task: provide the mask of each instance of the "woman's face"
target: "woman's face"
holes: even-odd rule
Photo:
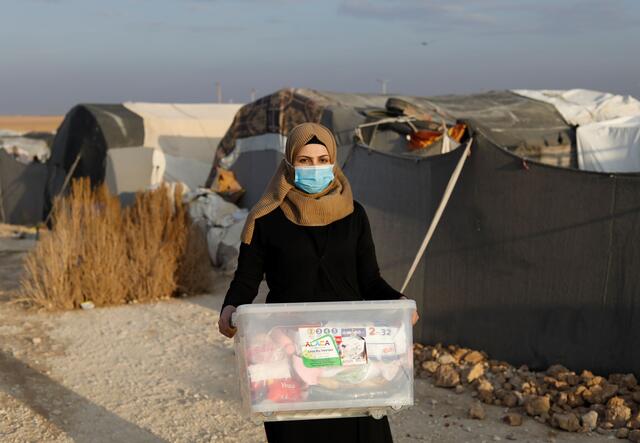
[[[308,144],[299,149],[294,159],[293,166],[319,166],[331,164],[330,157],[327,148],[323,145],[313,143],[315,144]]]

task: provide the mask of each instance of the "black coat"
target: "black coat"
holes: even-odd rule
[[[225,298],[224,305],[236,306],[251,303],[257,294],[259,285],[265,275],[269,289],[266,303],[373,300],[396,299],[402,295],[393,289],[382,279],[377,262],[369,224],[364,208],[354,201],[354,212],[348,216],[326,226],[316,227],[299,226],[289,221],[279,208],[256,220],[252,241],[250,245],[242,244],[236,273]],[[377,420],[367,417],[324,420],[306,420],[291,422],[271,422],[264,425],[269,442],[377,443],[391,442],[392,438],[387,419]]]

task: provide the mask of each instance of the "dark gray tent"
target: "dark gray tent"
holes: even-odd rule
[[[483,94],[426,98],[398,97],[426,113],[466,122],[474,139],[470,156],[430,246],[406,293],[417,300],[423,321],[415,332],[418,340],[451,342],[484,349],[497,358],[541,368],[558,361],[576,369],[587,368],[603,372],[638,371],[640,360],[640,272],[640,176],[595,174],[547,164],[574,166],[574,131],[552,106],[506,92],[491,92]],[[215,163],[232,168],[247,191],[244,202],[249,207],[258,198],[281,156],[278,147],[262,149],[252,139],[268,147],[274,136],[284,134],[301,121],[320,121],[331,128],[339,142],[339,159],[352,184],[355,198],[365,205],[370,218],[382,272],[394,287],[400,288],[462,151],[423,157],[397,149],[402,135],[393,130],[381,130],[377,137],[354,142],[355,128],[368,120],[376,108],[384,110],[389,97],[330,93],[297,89],[279,91],[242,108],[219,147]]]
[[[42,220],[43,198],[47,174],[47,169],[45,165],[38,162],[22,163],[4,149],[0,149],[0,222],[12,224],[27,225],[34,225]]]
[[[45,195],[45,215],[49,213],[52,200],[61,190],[68,174],[69,178],[82,177],[89,177],[93,183],[99,183],[103,181],[105,176],[105,165],[107,149],[135,146],[143,145],[144,132],[142,118],[119,104],[82,104],[74,107],[66,116],[58,131],[54,140],[50,159],[48,163],[49,175]]]

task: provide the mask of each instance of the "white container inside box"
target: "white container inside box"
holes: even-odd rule
[[[413,300],[267,304],[253,304],[239,306],[232,320],[237,329],[235,343],[243,408],[254,419],[270,421],[358,416],[370,415],[378,419],[386,414],[389,408],[396,410],[413,404],[413,385],[412,314],[416,307]]]

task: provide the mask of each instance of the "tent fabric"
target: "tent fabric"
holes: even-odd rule
[[[148,147],[159,148],[166,154],[178,157],[186,157],[210,164],[213,159],[218,143],[225,134],[237,111],[242,107],[238,104],[175,104],[132,102],[124,102],[123,106],[141,117],[143,121],[144,133],[143,146]]]
[[[640,114],[634,116],[626,117],[580,126],[577,130],[577,150],[579,167],[583,170],[612,173],[631,173],[640,172]]]
[[[513,90],[514,93],[536,100],[554,105],[568,123],[575,126],[604,121],[627,116],[640,115],[640,102],[631,96],[616,95],[592,90],[581,89],[561,90],[524,90]]]
[[[126,153],[143,152],[139,155],[125,155],[125,151],[113,155],[112,166],[116,164],[123,166],[127,158],[134,162],[126,168],[130,171],[137,170],[141,177],[129,181],[125,188],[130,188],[129,184],[143,182],[148,184],[140,190],[155,184],[147,170],[157,166],[156,160],[164,165],[163,180],[168,181],[180,180],[192,189],[202,185],[206,179],[218,143],[226,131],[240,105],[226,104],[173,104],[128,102],[123,104],[82,104],[75,107],[67,114],[53,142],[45,200],[45,215],[49,212],[52,199],[60,192],[66,176],[80,154],[79,161],[72,177],[89,177],[94,184],[104,182],[107,163],[107,152],[114,149],[127,149]],[[151,149],[159,151],[153,155],[139,149]]]
[[[22,163],[4,150],[0,148],[0,222],[21,225],[34,225],[42,220],[44,191],[47,178],[47,167],[43,164],[38,162]]]
[[[598,372],[637,372],[640,365],[640,307],[640,272],[640,176],[612,176],[554,168],[533,163],[523,166],[521,159],[496,146],[480,134],[424,259],[424,272],[411,291],[424,305],[420,335],[423,340],[449,342],[484,349],[497,358],[542,369],[557,361],[577,370],[588,368]]]
[[[367,113],[371,111],[385,111],[387,101],[391,98],[404,101],[436,121],[443,119],[468,122],[470,126],[483,129],[494,142],[526,157],[560,166],[577,166],[573,145],[575,141],[575,132],[552,105],[520,96],[509,91],[495,91],[479,94],[432,97],[418,97],[339,93],[301,89],[284,89],[246,105],[239,111],[219,146],[206,185],[210,186],[215,176],[215,168],[222,163],[227,169],[240,154],[234,151],[241,140],[268,134],[280,134],[284,136],[296,125],[307,121],[320,122],[331,129],[339,146],[350,146],[354,140],[356,127],[372,119]],[[413,158],[423,155],[407,151],[404,136],[392,131],[379,131],[371,148]]]

